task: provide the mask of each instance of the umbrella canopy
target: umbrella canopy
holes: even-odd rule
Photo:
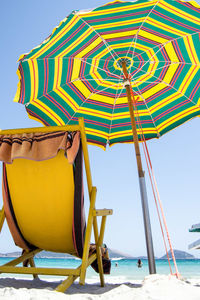
[[[111,145],[120,142],[132,142],[133,138],[122,65],[125,62],[137,109],[145,138],[156,138],[188,120],[200,114],[199,97],[200,79],[200,6],[195,2],[152,0],[153,1],[140,0],[135,2],[114,1],[95,9],[84,11],[74,11],[55,28],[52,34],[40,45],[29,53],[20,57],[18,73],[20,80],[15,100],[20,103],[25,104],[29,116],[40,121],[46,125],[74,124],[80,116],[84,116],[87,138],[89,142],[105,147],[107,143]],[[142,131],[136,122],[138,135]]]

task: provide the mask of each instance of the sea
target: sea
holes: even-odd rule
[[[145,259],[142,260],[142,267],[138,268],[137,264],[137,260],[133,259],[115,258],[111,260],[111,274],[106,276],[106,280],[108,277],[110,282],[125,282],[137,280],[143,280],[148,274],[149,276],[148,261]],[[179,272],[182,278],[187,279],[196,279],[200,280],[200,259],[192,259],[186,260],[182,259],[176,261]],[[36,266],[37,267],[74,268],[78,267],[82,260],[71,258],[34,258]],[[168,261],[166,260],[156,259],[156,274],[163,274],[167,275],[170,274],[170,270]],[[99,281],[99,276],[90,266],[87,270],[87,279],[94,281]],[[16,274],[0,274],[0,278],[10,277],[13,278],[32,278],[32,275]],[[2,265],[10,261],[12,258],[4,257],[6,258],[0,258],[0,264]],[[41,279],[47,280],[51,280],[49,276],[40,276]],[[170,261],[172,270],[172,273],[175,273],[175,269],[172,261]],[[62,279],[63,277],[58,276],[57,279]]]

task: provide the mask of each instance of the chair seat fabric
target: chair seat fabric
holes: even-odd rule
[[[58,148],[54,147],[54,152],[56,156],[50,151],[42,151],[48,153],[43,160],[39,159],[41,153],[37,155],[36,148],[43,149],[38,145],[42,140],[43,146],[45,140],[45,149],[52,148],[53,138],[51,133],[49,141],[47,133],[44,141],[44,134],[35,134],[27,141],[28,145],[23,146],[24,140],[20,146],[30,150],[26,153],[27,158],[21,158],[20,155],[14,155],[21,152],[18,144],[16,148],[16,137],[9,136],[9,141],[15,141],[9,144],[11,156],[9,164],[4,162],[3,175],[3,198],[6,218],[15,243],[20,247],[24,249],[29,249],[40,248],[49,251],[68,253],[82,258],[84,240],[85,222],[83,196],[82,163],[82,154],[81,143],[77,139],[77,135],[68,133],[62,136],[62,144],[57,142]],[[71,165],[66,157],[66,150],[67,148],[67,155],[75,152],[74,159],[70,159]],[[22,140],[25,138],[18,136],[18,140]],[[73,148],[73,142],[74,138],[76,144]],[[1,148],[2,144],[6,148],[2,142],[0,148],[0,153],[2,154]],[[63,143],[63,136],[67,137]],[[55,139],[59,137],[54,133]],[[34,155],[30,155],[31,151]]]

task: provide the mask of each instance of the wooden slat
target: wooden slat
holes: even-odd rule
[[[78,275],[79,277],[80,271],[79,269],[71,269],[53,268],[46,268],[28,267],[19,267],[7,266],[3,266],[1,267],[0,268],[0,272],[3,273],[8,273],[27,274],[31,274],[50,275],[56,275],[60,276],[73,275]]]
[[[101,216],[112,215],[113,214],[113,210],[111,209],[94,209],[93,212],[93,216]]]
[[[15,134],[32,133],[37,133],[39,132],[44,133],[49,132],[66,131],[78,131],[80,130],[80,126],[78,125],[66,125],[62,126],[52,126],[42,127],[26,128],[12,129],[0,130],[0,135]]]
[[[17,265],[25,260],[35,256],[38,253],[42,251],[41,249],[37,249],[35,250],[34,250],[30,252],[25,253],[21,256],[3,265],[2,267],[9,266],[15,266]]]

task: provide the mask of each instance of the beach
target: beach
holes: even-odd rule
[[[0,300],[57,300],[61,299],[84,300],[200,300],[200,254],[190,249],[193,258],[178,260],[178,279],[174,265],[170,266],[162,253],[169,248],[185,250],[195,239],[195,233],[191,233],[191,226],[200,222],[199,180],[200,174],[199,144],[200,90],[200,0],[194,1],[111,0],[57,1],[26,0],[12,1],[1,2],[1,84],[1,134],[7,149],[1,159],[0,174],[3,190],[0,200],[0,230],[1,234],[0,255],[0,267],[19,256],[7,256],[23,249],[28,250],[26,257],[31,257],[29,251],[46,250],[65,253],[76,253],[77,257],[88,256],[87,245],[95,242],[97,254],[98,247],[105,243],[109,247],[119,249],[120,257],[110,255],[112,265],[111,274],[105,276],[105,287],[100,287],[99,275],[89,266],[87,270],[86,284],[81,286],[78,279],[63,293],[55,292],[56,287],[67,277],[41,276],[34,278],[30,275],[18,274],[0,274]],[[34,260],[36,268],[78,268],[81,263],[80,259],[58,258],[36,256]],[[53,148],[53,137],[61,136],[61,125],[65,125],[67,140],[55,148],[55,159],[49,154]],[[151,263],[155,254],[156,274],[149,275],[148,256]],[[7,156],[16,148],[15,160],[12,165],[13,155],[7,162]],[[27,156],[17,151],[20,144],[28,152]],[[45,143],[44,150],[37,150],[35,144]],[[113,216],[108,216],[105,227],[105,209]],[[56,132],[49,134],[51,126],[57,126]],[[71,160],[72,165],[68,165],[72,151],[76,160]],[[137,260],[142,258],[142,267],[138,269]],[[28,263],[34,267],[32,257]],[[80,132],[81,142],[76,140]],[[14,129],[25,128],[18,131],[9,131]],[[85,218],[88,225],[85,232]],[[6,221],[1,229],[5,215]],[[63,161],[58,161],[62,154]],[[26,167],[25,158],[29,161]],[[86,209],[84,217],[83,205]]]
[[[10,299],[23,300],[39,300],[43,299],[47,300],[76,299],[123,299],[146,300],[198,300],[200,299],[200,280],[178,280],[175,276],[167,275],[160,275],[159,274],[146,276],[142,281],[136,280],[127,282],[111,283],[109,279],[106,279],[107,283],[105,287],[100,287],[99,283],[87,280],[85,286],[81,286],[76,282],[64,293],[53,292],[53,290],[59,282],[44,281],[38,279],[30,280],[28,279],[0,278],[0,299],[6,300]]]
[[[178,260],[177,265],[182,279],[178,279],[173,275],[169,275],[169,266],[167,260],[156,260],[157,274],[153,275],[148,275],[148,264],[147,260],[143,260],[143,264],[142,268],[137,268],[137,260],[129,259],[118,259],[112,259],[111,275],[105,275],[105,287],[100,287],[98,274],[94,272],[90,266],[87,270],[86,283],[84,286],[79,285],[78,280],[64,293],[60,293],[53,291],[63,278],[57,277],[40,276],[40,279],[34,279],[29,275],[19,275],[9,274],[7,278],[6,274],[0,274],[0,299],[32,300],[47,299],[51,300],[62,299],[123,299],[146,300],[200,300],[200,260]],[[36,258],[35,260],[37,267],[77,267],[81,261],[74,259],[64,259]],[[0,258],[0,263],[7,263],[11,258]]]

